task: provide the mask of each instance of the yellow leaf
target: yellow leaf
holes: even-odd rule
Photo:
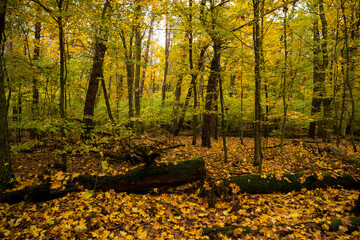
[[[233,233],[235,237],[237,237],[242,234],[243,230],[242,228],[238,228],[234,230]]]
[[[322,225],[322,229],[326,230],[327,232],[329,230],[329,226],[325,223]]]

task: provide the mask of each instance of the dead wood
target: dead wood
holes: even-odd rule
[[[174,187],[204,178],[206,173],[204,160],[197,158],[184,161],[179,161],[176,165],[173,163],[164,163],[139,166],[123,175],[107,176],[82,175],[69,180],[64,186],[64,190],[56,190],[52,189],[52,184],[49,182],[23,188],[23,189],[16,191],[4,193],[0,196],[0,202],[15,203],[23,201],[40,202],[62,197],[71,192],[81,191],[83,189],[87,189],[99,191],[107,191],[112,189],[118,192],[141,193],[146,193],[153,190],[155,188]]]

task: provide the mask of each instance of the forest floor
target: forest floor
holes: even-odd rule
[[[347,234],[347,227],[343,226],[336,232],[328,232],[325,226],[309,225],[304,223],[330,221],[334,219],[342,219],[344,223],[352,216],[350,212],[360,191],[335,188],[308,190],[304,189],[299,192],[264,194],[252,195],[244,193],[233,195],[230,201],[217,201],[214,207],[210,207],[206,200],[200,196],[196,190],[200,183],[194,183],[165,191],[156,189],[150,194],[134,194],[109,192],[94,192],[86,190],[69,194],[61,198],[39,203],[23,202],[11,205],[0,202],[0,238],[9,239],[178,239],[210,239],[202,233],[204,228],[222,227],[229,225],[256,228],[256,226],[267,225],[259,233],[247,234],[236,231],[235,236],[241,239],[360,239],[360,229]],[[243,146],[239,138],[231,137],[227,138],[228,148],[228,164],[223,161],[222,139],[212,142],[212,148],[201,148],[199,138],[196,146],[191,146],[191,137],[182,137],[161,138],[171,145],[184,144],[184,146],[168,150],[158,158],[157,162],[171,162],[198,157],[205,159],[207,174],[215,181],[235,175],[258,173],[258,169],[252,166],[253,139],[245,137]],[[280,138],[270,138],[264,141],[264,155],[263,174],[304,172],[310,174],[324,172],[341,175],[346,172],[360,180],[360,164],[348,161],[325,152],[320,156],[315,156],[304,148],[301,143],[304,139],[293,140],[285,139],[284,153],[280,155]],[[57,177],[58,170],[51,168],[55,158],[52,151],[44,147],[32,152],[13,155],[12,164],[18,182],[17,189],[42,182],[46,176]],[[76,174],[113,175],[124,173],[133,167],[129,163],[107,159],[96,154],[89,153],[81,156],[69,156],[68,165],[69,172]],[[338,147],[359,158],[360,153],[354,153],[349,141],[344,140]],[[232,239],[220,233],[211,239]],[[101,163],[106,160],[110,167],[105,171]],[[141,141],[152,141],[157,138],[146,137]],[[322,142],[314,145],[321,147],[325,146]],[[209,184],[205,180],[204,185]]]

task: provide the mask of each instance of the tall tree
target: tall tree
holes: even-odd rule
[[[205,110],[203,114],[203,118],[202,133],[201,137],[202,141],[202,147],[211,147],[211,136],[214,135],[216,117],[217,95],[217,89],[220,73],[220,66],[221,54],[222,42],[220,28],[217,22],[218,21],[220,8],[226,3],[226,1],[222,1],[216,5],[214,1],[210,1],[210,4],[208,12],[210,20],[205,19],[205,13],[206,1],[202,0],[201,3],[201,16],[202,24],[205,26],[206,30],[212,41],[213,51],[213,56],[211,61],[210,72],[209,79],[208,77],[207,91],[205,99]]]
[[[14,176],[11,164],[10,154],[9,137],[8,122],[7,115],[7,103],[5,93],[5,73],[4,50],[6,40],[5,31],[6,10],[7,6],[7,0],[1,0],[0,3],[0,192],[4,191],[3,190],[12,186],[14,182]]]
[[[313,7],[316,13],[313,17],[314,17],[313,24],[314,44],[313,49],[314,58],[313,63],[313,81],[314,85],[313,90],[313,97],[312,102],[311,115],[316,118],[320,118],[315,115],[321,113],[321,106],[329,104],[329,102],[323,100],[326,96],[325,88],[326,72],[328,66],[327,35],[327,23],[324,10],[323,1],[319,0]],[[323,136],[324,132],[324,128],[323,121],[315,120],[310,123],[309,132],[309,137],[314,138],[316,134],[316,126],[318,126],[318,134]],[[320,17],[322,29],[321,35],[319,29],[318,16]]]
[[[135,104],[135,117],[138,118],[140,117],[140,80],[141,58],[141,42],[140,23],[141,9],[141,5],[139,0],[138,0],[136,1],[135,2],[135,63],[136,61],[135,72],[134,84],[135,92],[134,96]],[[136,133],[139,136],[141,133],[141,127],[139,119],[137,119],[135,123]]]
[[[260,24],[260,0],[253,0],[253,12],[254,16],[253,25],[253,42],[255,57],[254,69],[255,83],[255,110],[254,133],[254,159],[253,166],[259,166],[259,173],[262,169],[262,161],[263,155],[262,157],[261,140],[261,104],[260,106],[261,96],[260,92],[261,90],[261,66],[260,51],[261,47]]]
[[[32,105],[31,109],[33,121],[37,119],[39,115],[39,97],[38,80],[38,76],[35,75],[33,78],[32,101]],[[40,21],[35,23],[35,39],[34,54],[33,59],[35,62],[39,60],[40,54],[40,48],[41,28],[41,23]],[[33,130],[32,128],[31,133],[32,138],[35,138],[37,135],[34,128]]]
[[[149,57],[150,47],[152,39],[153,31],[153,27],[155,20],[155,15],[152,11],[150,27],[149,28],[148,37],[146,45],[145,56],[144,55],[145,66],[144,64],[143,70],[140,87],[140,97],[142,97],[144,88],[145,79],[147,66],[149,62]]]
[[[284,10],[283,8],[284,13],[283,26],[284,46],[284,63],[283,78],[282,91],[283,111],[283,117],[281,129],[281,140],[280,149],[281,155],[283,152],[284,140],[285,134],[285,130],[287,114],[287,98],[286,94],[287,80],[287,66],[288,56],[287,37],[287,11],[288,9],[286,5],[284,5]]]
[[[345,72],[345,76],[344,80],[349,90],[350,99],[351,105],[351,113],[349,122],[350,128],[351,140],[353,147],[354,152],[357,152],[356,144],[355,144],[353,131],[354,127],[355,107],[355,103],[353,91],[353,87],[351,83],[350,76],[350,71],[353,70],[353,64],[351,59],[350,58],[352,57],[350,53],[355,54],[351,51],[355,50],[350,48],[349,43],[349,37],[350,33],[348,27],[347,19],[345,13],[344,0],[341,0],[341,7],[343,15],[344,26],[345,46],[345,57],[346,61]],[[360,19],[359,22],[358,24],[360,24]],[[359,26],[356,27],[359,29]]]
[[[84,112],[84,121],[86,125],[87,129],[87,133],[94,128],[94,123],[93,118],[94,112],[97,93],[100,79],[103,79],[103,69],[104,59],[106,51],[106,43],[108,35],[105,24],[106,12],[110,5],[110,0],[106,0],[103,8],[101,17],[102,23],[100,27],[96,29],[95,36],[93,63],[91,71],[90,79],[85,101]]]
[[[166,20],[165,39],[165,60],[164,73],[162,89],[162,103],[164,104],[166,98],[167,84],[167,79],[169,64],[169,60],[171,40],[171,25],[169,22],[168,15],[166,15]]]
[[[60,0],[56,1],[57,10],[55,15],[55,11],[48,7],[38,0],[31,0],[44,9],[55,21],[57,23],[59,39],[59,44],[60,66],[59,76],[60,82],[60,93],[59,102],[60,116],[62,123],[60,127],[61,146],[62,152],[64,149],[66,136],[64,126],[66,114],[65,111],[65,104],[66,98],[65,100],[66,77],[65,73],[66,69],[65,46],[64,20],[63,16],[64,12],[64,6],[65,0]],[[67,167],[67,158],[65,153],[61,154],[62,161],[61,165],[63,171],[66,171]]]

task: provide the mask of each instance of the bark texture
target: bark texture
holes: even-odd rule
[[[4,67],[5,69],[4,60],[4,52],[2,47],[1,47],[0,54],[0,192],[4,189],[12,186],[12,179],[14,179],[14,175],[12,170],[10,158],[9,135],[7,117],[7,105],[5,93],[5,80]],[[5,16],[7,0],[1,0],[0,3],[0,46],[3,46],[6,40],[5,37]]]
[[[123,175],[111,176],[105,176],[83,175],[75,178],[67,183],[64,190],[54,191],[51,187],[51,183],[44,183],[39,185],[35,185],[16,191],[6,193],[0,196],[0,202],[15,203],[23,201],[40,202],[62,197],[71,192],[81,191],[80,185],[82,185],[84,189],[92,189],[104,191],[112,189],[118,192],[141,193],[146,193],[150,191],[154,188],[171,187],[188,183],[192,181],[200,180],[204,178],[206,173],[204,160],[197,158],[179,162],[176,165],[172,163],[164,163],[140,166],[130,171]]]

